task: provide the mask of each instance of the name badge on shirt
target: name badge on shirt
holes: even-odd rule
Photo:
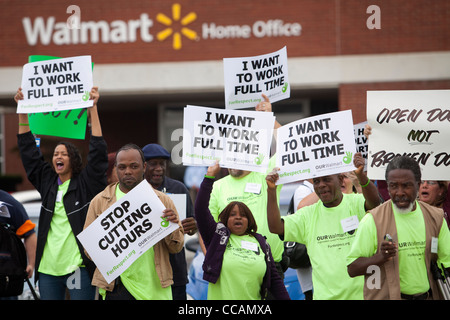
[[[431,253],[435,253],[436,255],[438,252],[438,238],[434,237],[432,237],[431,242]]]
[[[341,223],[343,230],[344,233],[347,232],[357,229],[359,225],[359,221],[357,216],[355,215],[352,216],[341,220]]]
[[[62,201],[63,191],[58,191],[57,193],[56,202],[60,202]]]
[[[255,243],[243,240],[241,242],[241,246],[242,248],[256,252],[258,251],[258,245]]]
[[[258,183],[247,183],[244,191],[249,193],[260,194],[262,185]]]

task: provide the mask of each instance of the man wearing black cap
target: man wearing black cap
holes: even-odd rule
[[[194,207],[187,187],[181,182],[170,178],[166,176],[167,162],[170,158],[169,152],[158,144],[148,144],[142,148],[146,163],[145,178],[154,188],[168,194],[186,194],[186,218],[181,221],[183,227],[186,234],[193,235],[197,230],[197,226],[194,217]],[[186,300],[187,268],[184,248],[178,254],[170,254],[170,260],[173,271],[174,284],[172,286],[172,294],[174,300]]]

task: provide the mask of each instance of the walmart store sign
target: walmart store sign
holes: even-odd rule
[[[159,12],[154,22],[146,13],[140,14],[139,18],[126,21],[122,20],[116,20],[109,22],[103,20],[97,21],[88,21],[76,20],[72,14],[67,21],[57,22],[54,16],[46,17],[37,17],[33,20],[29,17],[23,17],[22,22],[27,42],[31,46],[40,45],[69,45],[93,43],[131,43],[140,40],[144,42],[161,41],[171,38],[174,49],[182,49],[182,39],[197,41],[211,39],[245,39],[253,37],[259,38],[272,37],[295,37],[301,35],[302,28],[299,23],[287,23],[280,19],[259,20],[247,25],[217,25],[208,21],[202,24],[201,30],[193,30],[189,25],[198,18],[194,11],[185,16],[177,15],[169,17]],[[163,25],[164,29],[156,34],[151,31],[156,23]]]

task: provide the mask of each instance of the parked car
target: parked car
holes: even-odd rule
[[[29,190],[25,191],[20,191],[11,193],[12,196],[24,206],[27,213],[31,221],[36,224],[36,230],[37,227],[41,205],[41,198],[40,193],[36,190]]]
[[[279,202],[280,212],[281,215],[286,215],[288,210],[289,204],[295,192],[295,191],[300,184],[299,182],[292,182],[283,185],[280,194]]]

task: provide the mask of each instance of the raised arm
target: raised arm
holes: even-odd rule
[[[214,177],[219,173],[220,169],[218,162],[212,166],[208,167],[207,173],[202,182],[199,189],[195,203],[195,218],[197,222],[197,226],[204,243],[208,247],[216,228],[216,223],[209,209],[209,202],[212,189],[214,181]]]
[[[18,133],[21,134],[26,133],[30,131],[28,119],[28,114],[24,113],[26,114],[19,114]],[[17,91],[15,97],[14,95],[14,100],[15,100],[17,104],[19,101],[24,99],[22,88],[19,88]]]
[[[269,98],[264,94],[262,94],[263,99],[264,100],[257,104],[255,108],[256,111],[268,112],[272,112],[272,105],[270,102]],[[277,131],[278,128],[282,126],[281,125],[275,118],[275,122],[274,124],[272,140],[270,149],[273,150],[271,153],[274,153],[276,149]]]
[[[262,94],[264,101],[261,102],[257,104],[257,105],[255,108],[256,111],[271,112],[272,112],[272,105],[270,102],[269,98],[264,94]],[[274,129],[281,127],[281,124],[276,120],[275,119]]]
[[[87,109],[89,122],[91,126],[91,134],[94,136],[102,136],[102,131],[98,114],[97,105],[99,97],[98,87],[95,86],[91,89],[90,94],[90,99],[95,101],[94,102],[93,106]]]
[[[267,210],[267,216],[269,229],[271,233],[277,234],[284,237],[284,222],[281,217],[277,201],[276,187],[276,183],[279,178],[278,172],[280,168],[274,168],[266,177],[266,182],[268,186],[267,191],[268,195]]]
[[[357,177],[359,182],[361,186],[362,192],[365,198],[365,209],[368,210],[373,209],[381,203],[381,200],[377,189],[373,182],[369,179],[363,169],[364,169],[365,161],[361,154],[359,152],[354,155],[354,165],[357,169],[354,172]]]

